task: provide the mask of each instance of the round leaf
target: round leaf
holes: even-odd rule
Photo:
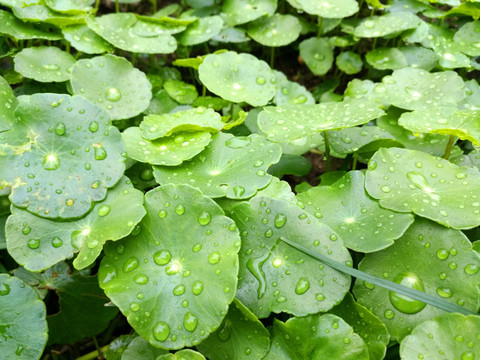
[[[239,301],[236,298],[230,306],[227,314],[220,327],[205,340],[196,347],[211,360],[235,360],[244,359],[246,355],[254,359],[262,359],[269,350],[270,342],[269,334],[261,322]]]
[[[155,360],[205,360],[205,357],[200,353],[190,349],[186,349],[175,352],[175,354],[171,353],[160,356]]]
[[[354,171],[347,174],[331,186],[318,186],[296,196],[305,206],[305,210],[319,219],[339,234],[347,247],[359,252],[374,252],[389,246],[404,233],[414,220],[413,215],[409,214],[400,214],[380,207],[378,202],[367,196],[364,187],[364,174],[359,171]]]
[[[147,115],[139,126],[142,131],[142,137],[145,139],[152,140],[171,135],[175,133],[188,131],[189,132],[200,131],[217,132],[221,130],[224,124],[221,120],[220,115],[211,109],[206,109],[203,107],[177,112],[172,114],[156,115]]]
[[[132,13],[114,13],[96,17],[85,17],[88,27],[100,36],[116,47],[120,49],[136,53],[161,54],[169,54],[175,51],[177,47],[176,39],[168,33],[161,32],[156,36],[140,36],[134,33],[134,27],[137,22],[137,17]]]
[[[39,299],[37,294],[30,286],[26,286],[24,282],[17,278],[4,274],[0,274],[0,307],[2,310],[0,314],[0,332],[1,330],[0,344],[3,359],[8,360],[18,359],[23,360],[40,359],[47,341],[48,335],[45,304]]]
[[[311,38],[301,42],[299,46],[300,56],[305,62],[307,66],[313,74],[321,76],[325,75],[329,71],[332,66],[334,57],[333,54],[333,50],[326,39],[322,38]]]
[[[145,205],[147,212],[137,232],[119,243],[108,245],[105,250],[106,255],[102,261],[99,271],[99,283],[107,295],[120,309],[134,329],[152,344],[161,348],[175,349],[198,344],[220,325],[235,295],[237,282],[239,241],[238,231],[233,221],[225,217],[220,207],[197,190],[187,185],[164,185],[148,192],[145,197]]]
[[[364,125],[366,126],[347,128],[336,131],[328,131],[328,135],[331,147],[337,154],[350,154],[355,152],[362,147],[375,141],[383,139],[393,139],[394,137],[388,132],[380,127]]]
[[[280,146],[269,142],[261,136],[254,134],[247,137],[235,137],[231,134],[219,133],[212,137],[212,141],[203,152],[191,161],[175,168],[161,167],[155,167],[154,174],[157,182],[161,184],[174,183],[178,184],[187,183],[201,189],[204,194],[213,198],[224,197],[235,199],[247,199],[254,195],[258,189],[262,189],[270,183],[271,175],[266,173],[269,166],[279,161],[281,154]]]
[[[75,63],[74,57],[68,53],[63,51],[56,47],[40,46],[42,47],[35,47],[25,48],[16,55],[14,59],[14,64],[15,71],[27,78],[30,78],[40,82],[61,82],[69,80],[71,76],[71,71],[72,67]]]
[[[358,12],[359,8],[358,4],[356,0],[324,0],[320,1],[314,0],[287,0],[289,4],[296,8],[304,11],[310,14],[315,15],[326,18],[343,18],[348,17]]]
[[[480,332],[480,316],[465,316],[455,313],[441,315],[430,321],[426,321],[419,325],[413,330],[412,334],[406,337],[401,344],[400,351],[400,355],[402,359],[419,359],[426,356],[432,359],[474,359],[476,354],[480,354],[480,345],[478,335]],[[437,350],[441,355],[439,356],[433,355],[432,349]]]
[[[229,51],[218,54],[211,54],[205,57],[204,61],[199,67],[199,76],[201,81],[210,91],[224,99],[234,102],[246,102],[251,105],[256,106],[262,106],[267,104],[275,94],[274,75],[269,66],[263,61],[259,60],[252,55],[243,53],[239,54],[233,51]]]
[[[200,18],[194,23],[187,28],[180,36],[179,41],[182,45],[187,46],[191,46],[203,43],[209,40],[213,37],[219,34],[222,29],[223,25],[223,21],[220,16],[214,15],[216,16],[212,16]]]
[[[15,16],[22,20],[36,23],[40,22],[54,25],[61,28],[62,27],[75,24],[81,24],[85,22],[84,14],[67,15],[52,10],[48,7],[44,5],[33,5],[25,6],[23,0],[19,7],[15,7],[12,9]]]
[[[91,10],[93,10],[92,5],[96,2],[93,0],[46,0],[46,5],[51,9],[55,11],[68,14],[85,13]]]
[[[113,46],[102,38],[89,28],[85,25],[74,25],[62,28],[62,32],[65,38],[73,47],[79,51],[89,54],[100,54],[106,52],[113,52]]]
[[[337,316],[332,314],[324,315],[313,315],[301,318],[297,317],[291,318],[284,323],[276,319],[274,320],[271,343],[271,348],[269,353],[263,360],[294,359],[326,359],[365,360],[369,359],[368,348],[360,336],[354,332],[352,328],[344,320]]]
[[[0,34],[4,34],[13,37],[18,40],[29,39],[61,40],[62,36],[54,31],[47,28],[36,27],[36,26],[30,23],[22,21],[18,19],[12,14],[6,11],[0,10]]]
[[[336,59],[336,64],[339,69],[345,73],[349,75],[358,74],[356,73],[360,72],[363,66],[363,62],[358,54],[354,52],[350,51],[346,51],[339,54]]]
[[[257,42],[265,46],[278,47],[287,45],[295,41],[300,34],[301,29],[301,25],[299,21],[295,16],[291,15],[276,14],[269,17],[263,17],[249,24],[248,31],[248,35]]]
[[[80,95],[86,98],[94,104],[104,108],[109,114],[113,120],[123,119],[127,119],[137,115],[144,111],[149,105],[150,100],[152,96],[151,89],[151,85],[144,73],[133,67],[125,58],[112,55],[106,55],[88,59],[83,59],[78,61],[73,68],[72,73],[71,85],[74,94]]]
[[[249,22],[265,15],[273,15],[277,7],[277,0],[256,0],[254,4],[249,0],[224,0],[222,7],[222,12],[226,21],[230,25],[237,25]]]
[[[359,265],[359,270],[419,290],[443,300],[455,303],[477,312],[480,295],[477,287],[480,282],[480,256],[472,250],[472,246],[463,233],[457,230],[449,229],[425,219],[417,219],[401,239],[397,240],[391,247],[376,253],[366,255]],[[399,341],[410,333],[415,326],[445,312],[432,306],[366,282],[356,281],[354,289],[354,293],[359,302],[376,314],[386,325],[393,340]]]
[[[132,341],[136,336],[132,334],[122,335],[111,342],[103,353],[105,359],[110,360],[121,360],[123,354],[125,350]]]
[[[405,68],[393,72],[392,76],[387,76],[382,80],[385,86],[390,103],[395,106],[403,109],[416,110],[440,106],[457,105],[465,96],[464,87],[464,83],[461,77],[452,71],[448,71],[433,73],[429,73],[423,69]]]
[[[163,355],[168,354],[168,351],[153,346],[145,340],[140,336],[136,336],[128,345],[123,354],[120,360],[128,360],[149,359],[153,359],[157,360],[157,358]]]
[[[192,104],[197,97],[198,97],[198,93],[194,85],[188,84],[182,81],[170,79],[164,82],[163,87],[170,97],[180,104]]]
[[[395,12],[384,15],[365,19],[355,28],[354,33],[355,36],[361,38],[366,38],[383,37],[418,27],[422,22],[420,18],[409,12]]]
[[[365,58],[370,65],[374,68],[379,70],[396,69],[400,69],[408,66],[409,65],[406,57],[403,52],[396,48],[389,48],[385,47],[383,48],[377,48],[367,53]]]
[[[306,137],[325,130],[334,130],[364,124],[385,114],[376,103],[356,100],[350,101],[321,103],[314,105],[285,105],[277,107],[266,107],[258,116],[258,126],[261,131],[265,133],[268,139],[275,142],[287,142]]]
[[[303,86],[296,82],[289,81],[285,75],[279,71],[274,71],[276,81],[277,89],[274,101],[275,105],[294,104],[314,104],[315,101],[311,93]]]
[[[148,140],[142,137],[142,131],[137,127],[130,127],[121,134],[126,147],[127,151],[129,157],[135,160],[155,165],[174,166],[179,165],[184,161],[190,159],[204,150],[211,140],[211,134],[208,132],[181,132],[170,136],[164,137],[154,140]]]
[[[404,46],[399,48],[399,49],[405,57],[409,66],[413,68],[420,68],[429,71],[433,69],[438,63],[439,58],[437,54],[431,50],[418,46]]]
[[[350,277],[337,272],[300,252],[279,239],[283,237],[320,252],[342,263],[351,263],[350,255],[337,235],[331,229],[303,211],[297,206],[286,201],[256,195],[249,203],[240,203],[231,210],[231,216],[236,222],[242,236],[242,246],[240,254],[240,266],[237,298],[260,318],[268,317],[271,312],[285,312],[300,316],[329,310],[343,298],[350,285]]]
[[[480,110],[458,110],[452,107],[434,107],[436,108],[418,110],[402,114],[399,120],[399,124],[412,132],[425,133],[435,133],[452,135],[464,140],[468,140],[480,147],[480,123],[478,120],[480,116]]]
[[[18,101],[15,96],[9,84],[4,78],[0,76],[0,104],[3,104],[0,108],[0,133],[10,129],[15,121],[14,110],[18,104]]]
[[[385,208],[401,212],[412,212],[420,216],[428,218],[448,227],[459,229],[468,229],[480,225],[480,174],[471,168],[454,165],[448,161],[419,151],[396,148],[380,149],[369,162],[365,186],[369,195],[379,200],[380,205]]]
[[[472,22],[468,22],[455,32],[454,39],[455,43],[458,43],[461,47],[463,52],[468,55],[473,56],[480,56],[480,42],[478,36],[479,31],[480,33],[480,21],[474,21]]]
[[[143,194],[139,191],[134,189],[129,180],[124,176],[116,186],[107,192],[107,197],[102,201],[96,204],[90,213],[83,218],[73,222],[59,222],[38,217],[16,207],[12,207],[12,215],[8,218],[6,226],[7,249],[12,257],[29,271],[39,271],[44,270],[80,251],[78,256],[73,262],[76,269],[82,269],[93,263],[100,253],[106,240],[118,240],[128,235],[145,214],[143,206]]]
[[[27,97],[20,97],[21,101],[16,110],[17,122],[14,130],[2,133],[18,142],[18,147],[11,142],[2,145],[7,154],[1,173],[7,174],[7,181],[11,187],[10,201],[17,206],[42,217],[63,219],[80,217],[91,209],[92,203],[104,199],[108,188],[113,187],[124,173],[124,147],[118,130],[110,124],[108,115],[101,109],[79,96],[48,94],[38,94]]]

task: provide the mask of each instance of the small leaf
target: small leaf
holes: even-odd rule
[[[56,47],[40,46],[42,47],[32,47],[23,49],[14,57],[15,71],[23,75],[24,77],[33,79],[40,82],[61,82],[69,80],[71,76],[71,71],[72,67],[75,63],[74,57],[68,53],[63,51]]]
[[[321,311],[327,311],[340,301],[348,290],[350,282],[350,277],[339,273],[309,257],[279,240],[280,237],[285,237],[323,253],[343,263],[351,261],[350,256],[339,237],[326,225],[321,223],[294,204],[284,201],[256,195],[249,203],[240,203],[231,210],[231,216],[235,221],[242,235],[242,247],[240,253],[240,266],[237,298],[255,314],[260,318],[268,317],[271,312],[285,312],[299,316],[303,316]]]
[[[356,0],[325,0],[321,1],[311,0],[287,0],[289,4],[296,8],[304,11],[310,14],[315,15],[326,18],[343,18],[348,17],[358,12],[359,8],[358,4]]]
[[[198,344],[220,325],[236,292],[238,265],[237,254],[240,244],[238,232],[232,220],[226,217],[220,207],[197,190],[187,185],[169,185],[155,188],[145,195],[145,204],[147,214],[140,224],[139,230],[124,240],[106,247],[106,255],[103,259],[99,269],[99,283],[109,297],[121,310],[135,330],[152,344],[164,348],[175,349]]]
[[[338,68],[346,74],[351,75],[359,73],[363,67],[363,63],[361,59],[360,55],[351,51],[346,51],[339,54],[336,59],[336,64]]]
[[[264,360],[289,359],[326,359],[365,360],[369,359],[369,354],[367,346],[359,335],[341,318],[332,314],[319,315],[319,314],[306,317],[295,317],[291,318],[284,323],[276,319],[274,321],[271,340],[271,347],[270,351]]]
[[[139,114],[147,108],[152,97],[151,90],[151,85],[144,73],[133,67],[125,58],[112,55],[106,55],[97,57],[90,59],[83,59],[78,61],[73,68],[72,73],[71,85],[74,94],[83,96],[94,104],[103,108],[107,111],[113,120],[124,119],[130,118]]]
[[[263,17],[249,24],[248,31],[248,35],[257,42],[265,46],[274,47],[278,47],[287,45],[295,41],[300,34],[301,28],[300,22],[295,16],[291,15],[276,14],[268,17]]]
[[[124,351],[122,356],[120,360],[127,360],[150,359],[156,359],[163,355],[168,354],[168,351],[157,347],[152,346],[149,342],[145,340],[140,336],[137,335],[128,345]]]
[[[400,69],[409,66],[406,56],[399,49],[395,48],[385,48],[377,48],[371,51],[366,54],[366,59],[369,64],[376,69],[380,70],[395,69]]]
[[[442,353],[442,357],[450,359],[474,359],[475,355],[480,353],[480,347],[478,339],[475,335],[480,333],[480,317],[472,315],[466,316],[454,313],[439,316],[432,320],[424,322],[415,327],[412,333],[403,340],[400,347],[400,355],[402,359],[418,359],[428,354],[431,354],[432,350],[439,348]]]
[[[449,229],[425,219],[417,218],[415,222],[407,231],[402,238],[398,240],[390,247],[380,252],[365,255],[359,266],[359,270],[414,289],[477,312],[480,295],[476,289],[478,285],[478,272],[480,268],[480,256],[472,250],[472,246],[463,233],[457,230]],[[354,294],[360,303],[368,308],[385,323],[393,340],[401,341],[418,324],[444,313],[441,309],[375,285],[357,280],[354,287]]]
[[[121,360],[123,354],[125,350],[132,341],[136,336],[132,334],[127,335],[122,335],[111,342],[103,353],[105,359],[110,360]]]
[[[313,74],[321,76],[325,75],[329,71],[332,66],[334,58],[333,55],[333,50],[325,38],[311,38],[302,41],[299,46],[300,54],[301,57],[305,62],[307,66]]]
[[[194,85],[188,84],[182,81],[170,79],[164,82],[163,87],[170,97],[180,104],[192,104],[194,100],[198,97],[198,93]]]
[[[223,21],[220,16],[214,15],[216,16],[212,16],[200,18],[194,23],[187,28],[187,30],[182,33],[179,38],[180,43],[185,46],[191,46],[199,44],[206,42],[215,36],[219,34],[222,29],[223,25]]]
[[[347,128],[336,131],[328,131],[328,135],[331,148],[337,153],[342,155],[345,154],[350,154],[355,152],[364,146],[378,140],[385,139],[393,139],[394,137],[388,132],[380,127],[365,125],[364,126]]]
[[[394,148],[381,149],[373,156],[368,165],[365,187],[369,195],[379,200],[380,205],[385,208],[400,212],[412,212],[418,215],[435,221],[445,226],[457,229],[468,229],[480,225],[480,198],[478,194],[480,190],[480,174],[476,171],[466,167],[460,167],[445,160],[419,151]]]
[[[0,76],[0,103],[4,105],[0,107],[0,133],[10,129],[15,121],[14,110],[18,104],[18,101],[15,96],[10,86],[4,78]]]
[[[60,13],[52,10],[48,7],[44,5],[32,4],[28,6],[24,6],[23,0],[19,6],[12,9],[14,15],[18,18],[22,20],[36,23],[40,22],[54,25],[61,28],[62,27],[71,25],[76,24],[80,24],[84,23],[85,19],[85,15],[81,14],[69,15]]]
[[[393,244],[394,240],[399,238],[413,222],[414,218],[411,214],[400,214],[380,207],[377,202],[368,197],[364,188],[364,175],[359,171],[354,171],[347,174],[331,186],[319,186],[296,196],[305,206],[305,211],[315,216],[339,234],[347,247],[356,251],[365,253],[378,251]]]
[[[221,9],[226,22],[228,24],[232,26],[246,23],[252,21],[265,15],[273,15],[277,7],[277,0],[256,0],[254,5],[248,0],[225,0]]]
[[[2,356],[6,359],[16,359],[23,360],[40,359],[47,341],[48,335],[45,304],[39,299],[37,294],[30,286],[26,286],[24,282],[17,278],[4,274],[0,274],[0,307],[2,310],[0,314],[0,327],[2,338]]]
[[[89,28],[85,25],[74,25],[65,27],[61,30],[65,38],[73,47],[79,51],[89,54],[101,54],[105,52],[113,52],[113,46],[102,38]]]
[[[267,104],[275,94],[274,75],[269,66],[264,62],[249,54],[238,54],[232,51],[228,51],[220,54],[209,54],[199,68],[199,76],[201,81],[210,91],[224,99],[234,102],[246,102],[251,105],[256,106],[262,106]]]
[[[234,299],[225,318],[219,328],[200,344],[196,347],[211,360],[235,360],[244,359],[246,355],[254,359],[261,359],[265,356],[269,349],[270,343],[269,333],[255,315],[248,310],[239,300]]]
[[[303,86],[296,82],[290,81],[287,78],[282,72],[274,70],[275,77],[277,90],[274,98],[274,102],[276,105],[293,104],[314,104],[315,101],[311,93]]]
[[[62,36],[52,28],[35,26],[36,25],[26,22],[22,21],[14,16],[14,15],[4,10],[0,10],[0,34],[4,34],[13,37],[18,40],[29,39],[61,40]]]
[[[384,15],[371,18],[366,18],[355,28],[354,33],[355,37],[366,38],[383,37],[404,31],[406,30],[415,28],[420,25],[421,19],[412,13],[406,12],[395,12]]]
[[[269,166],[279,161],[281,153],[280,147],[269,142],[261,136],[254,134],[247,137],[235,137],[229,134],[219,133],[212,136],[212,141],[203,152],[191,161],[174,168],[154,166],[154,174],[156,179],[160,184],[169,183],[187,183],[201,189],[204,194],[213,198],[224,197],[235,199],[247,199],[254,195],[257,190],[266,187],[272,178],[266,172]],[[237,176],[241,173],[242,177]]]

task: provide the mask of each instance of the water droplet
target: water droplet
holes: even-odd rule
[[[395,315],[395,313],[390,309],[386,309],[384,312],[384,317],[388,319],[393,319]]]
[[[185,212],[185,208],[182,204],[178,204],[175,209],[175,212],[179,215],[183,215]]]
[[[199,217],[198,220],[199,224],[204,226],[209,224],[211,220],[211,216],[209,212],[204,211]]]
[[[55,128],[55,132],[58,136],[62,136],[64,135],[66,131],[66,127],[64,123],[62,122],[58,122]]]
[[[112,102],[117,102],[122,99],[122,95],[119,89],[115,88],[109,88],[105,94],[106,99]]]
[[[167,215],[168,214],[166,210],[160,210],[158,214],[159,217],[161,218],[165,218]]]
[[[274,221],[274,224],[276,228],[282,228],[285,224],[287,220],[287,217],[285,215],[281,214],[277,214]]]
[[[226,146],[233,149],[238,149],[243,148],[247,146],[251,143],[251,137],[241,136],[239,137],[235,137],[228,139],[225,143]]]
[[[195,331],[196,328],[198,324],[198,320],[197,317],[190,312],[187,312],[184,317],[184,319],[183,323],[184,327],[187,331],[191,332]]]
[[[473,275],[479,272],[480,268],[480,266],[477,264],[469,264],[465,266],[464,271],[465,273],[469,275]]]
[[[208,262],[213,265],[218,263],[221,259],[221,257],[220,253],[215,251],[216,252],[212,252],[208,257]]]
[[[58,248],[62,246],[63,245],[63,241],[58,237],[56,237],[51,240],[51,243],[54,248]]]
[[[310,286],[310,282],[305,278],[300,278],[297,283],[295,289],[295,293],[298,295],[302,295],[304,294],[309,290]]]
[[[389,291],[389,298],[392,305],[398,310],[406,314],[414,314],[419,312],[427,305],[422,302],[392,291]],[[422,281],[415,273],[409,272],[402,272],[395,277],[393,281],[398,284],[420,291],[424,292],[424,286]]]
[[[473,352],[467,351],[462,354],[462,356],[461,360],[474,360],[475,358],[475,356]]]
[[[449,252],[445,249],[439,249],[436,253],[436,255],[438,259],[443,260],[447,259],[449,255]]]
[[[109,205],[102,205],[97,209],[98,216],[103,217],[109,214],[109,213],[111,209]]]
[[[260,299],[265,295],[266,287],[267,286],[266,277],[262,267],[263,265],[268,259],[273,249],[257,258],[249,258],[246,265],[248,269],[257,280],[259,283],[257,290],[257,298]]]
[[[165,269],[165,273],[168,275],[174,275],[178,273],[181,269],[181,267],[179,263],[177,262],[172,262],[174,263],[170,263]]]
[[[55,170],[59,168],[60,164],[60,162],[56,154],[48,154],[44,156],[43,167],[46,170]]]
[[[321,293],[317,293],[315,296],[315,299],[320,302],[324,301],[325,299],[325,295]]]
[[[9,294],[10,292],[10,285],[6,283],[0,283],[0,296],[5,296]]]
[[[144,285],[148,283],[149,279],[147,275],[141,274],[137,274],[134,279],[135,283],[139,284],[140,285]]]
[[[179,284],[181,285],[177,285],[173,290],[173,294],[176,296],[179,296],[184,294],[185,292],[185,286],[183,284]]]
[[[55,71],[56,71],[60,70],[60,66],[59,66],[56,64],[47,64],[43,66],[46,70]]]
[[[245,191],[244,187],[240,186],[235,186],[233,189],[235,197],[239,198],[243,196],[242,195],[246,192]]]
[[[158,265],[162,266],[168,264],[170,261],[172,256],[169,250],[161,250],[157,252],[156,252],[153,257],[155,263]]]
[[[27,242],[27,246],[31,249],[37,249],[40,245],[40,239],[31,239]]]
[[[389,186],[387,185],[383,185],[382,187],[381,185],[381,190],[385,193],[389,193],[391,190]]]
[[[126,273],[128,273],[132,271],[138,267],[139,263],[139,262],[138,258],[134,257],[129,257],[124,264],[123,271]]]
[[[203,290],[203,283],[199,280],[198,280],[194,282],[192,286],[192,293],[197,296],[201,294]]]
[[[98,276],[99,282],[104,284],[116,278],[118,273],[117,268],[112,264],[106,262],[102,262],[98,272]]]
[[[134,312],[138,311],[140,307],[138,303],[132,302],[129,306],[130,310]]]
[[[449,298],[453,296],[453,293],[451,289],[447,288],[437,288],[437,294],[442,297],[447,298]]]
[[[25,225],[22,229],[22,233],[25,235],[27,235],[31,232],[31,228],[27,225]]]
[[[221,326],[217,332],[217,335],[220,340],[224,342],[228,341],[230,339],[232,331],[232,327],[228,321],[224,321]]]
[[[97,160],[103,160],[107,157],[107,153],[106,151],[101,144],[95,144],[93,145],[94,149],[94,158]]]
[[[170,329],[168,324],[163,321],[159,321],[161,322],[156,323],[153,329],[153,335],[155,339],[161,342],[165,341],[168,337],[170,333]]]
[[[266,78],[265,78],[262,76],[258,77],[256,79],[257,84],[262,85],[264,85],[266,82]]]
[[[95,133],[98,129],[99,126],[97,122],[96,121],[92,121],[91,123],[90,121],[89,128],[90,132]]]

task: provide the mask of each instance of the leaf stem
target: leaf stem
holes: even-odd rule
[[[120,12],[119,5],[119,0],[115,0],[115,12],[118,13]]]
[[[275,55],[275,47],[271,47],[270,54],[270,66],[273,70],[274,67]]]
[[[454,135],[450,135],[446,148],[445,152],[443,156],[444,159],[448,160],[450,156],[455,140],[455,136]]]
[[[325,150],[324,154],[325,164],[325,173],[330,171],[331,163],[330,148],[328,132],[325,130],[323,132],[325,144]]]
[[[358,159],[357,153],[354,153],[353,156],[352,169],[351,169],[352,171],[356,170],[357,164],[357,157]]]
[[[100,352],[97,350],[93,351],[78,358],[75,360],[92,360],[96,359],[108,349],[108,345],[107,345],[98,350],[102,352],[98,353]]]

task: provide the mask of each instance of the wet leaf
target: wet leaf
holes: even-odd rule
[[[0,10],[0,34],[4,34],[15,38],[16,39],[36,39],[55,40],[59,40],[63,37],[59,33],[52,29],[44,27],[38,27],[33,24],[19,20],[12,14],[6,11]]]
[[[14,110],[18,103],[18,102],[10,86],[4,78],[0,76],[0,104],[3,104],[0,107],[0,133],[10,129],[12,125],[15,121]]]
[[[282,72],[274,70],[275,77],[277,89],[276,94],[274,98],[274,102],[276,105],[293,104],[314,104],[315,101],[312,95],[305,87],[301,85],[296,82],[290,81],[287,78]]]
[[[254,20],[265,15],[273,15],[277,7],[277,0],[256,0],[254,5],[248,0],[225,0],[221,9],[226,23],[233,26],[243,24]]]
[[[248,35],[257,42],[263,45],[273,47],[278,47],[287,45],[295,41],[300,34],[301,28],[300,22],[295,16],[291,15],[276,14],[271,16],[261,18],[249,24],[248,31]]]
[[[385,139],[393,139],[394,137],[388,132],[380,127],[364,125],[366,126],[346,128],[336,131],[328,131],[328,135],[331,147],[337,154],[349,154],[355,152],[364,146],[378,140]]]
[[[404,31],[406,30],[415,28],[420,25],[421,21],[416,15],[408,12],[394,12],[379,16],[364,19],[354,30],[354,36],[362,38],[383,37]]]
[[[326,0],[322,1],[310,0],[287,0],[289,4],[296,8],[304,11],[308,13],[313,15],[317,15],[326,18],[343,18],[348,17],[356,13],[360,9],[356,0]]]
[[[336,64],[339,69],[345,73],[349,75],[356,74],[360,72],[363,66],[363,62],[361,58],[358,54],[351,51],[346,51],[339,54],[336,59]]]
[[[165,90],[171,98],[180,104],[192,104],[198,96],[198,93],[194,85],[188,84],[182,81],[170,79],[165,82],[163,86]]]
[[[199,18],[198,21],[189,26],[180,36],[179,41],[182,45],[187,46],[191,46],[203,43],[211,39],[215,36],[219,34],[222,29],[223,25],[223,21],[221,17],[217,15],[207,17]]]
[[[65,27],[61,30],[65,38],[73,47],[79,51],[89,54],[101,54],[105,52],[113,52],[113,46],[102,38],[89,28],[85,25],[74,25]]]
[[[300,55],[303,60],[312,73],[320,76],[324,75],[329,71],[332,66],[333,62],[333,49],[325,38],[311,38],[301,42],[299,46]]]

